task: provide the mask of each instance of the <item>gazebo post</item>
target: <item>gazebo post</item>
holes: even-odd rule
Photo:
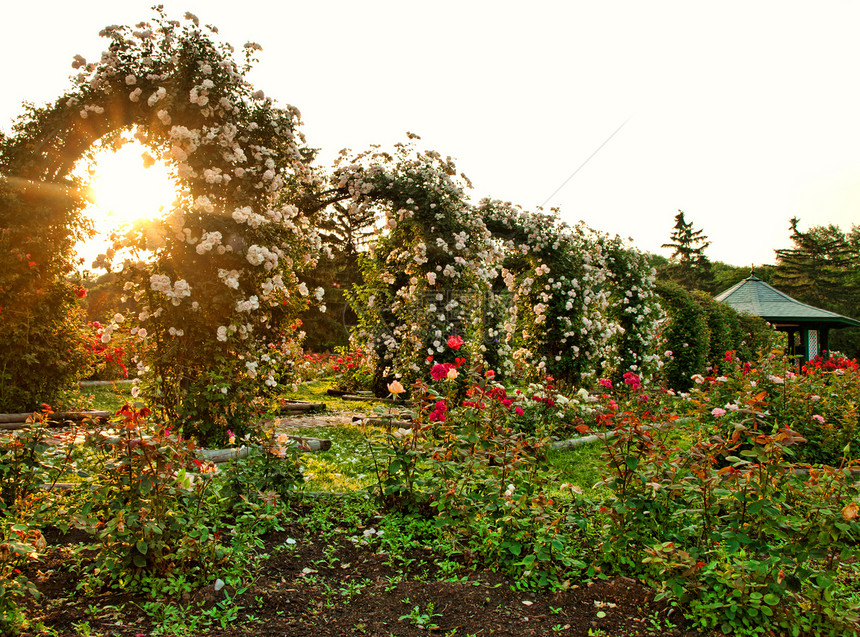
[[[829,358],[830,349],[829,344],[829,328],[823,326],[820,332],[820,351],[822,354],[826,352],[827,357]]]
[[[810,329],[804,325],[800,330],[801,336],[801,351],[804,357],[802,361],[799,362],[802,364],[810,359],[815,355],[811,355],[811,348]]]
[[[796,355],[795,332],[793,328],[789,327],[785,329],[787,336],[787,345],[786,352],[789,357],[792,358]]]

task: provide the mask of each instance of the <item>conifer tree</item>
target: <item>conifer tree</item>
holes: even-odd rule
[[[798,228],[799,219],[793,217],[790,221],[791,237],[794,247],[776,250],[777,264],[774,279],[774,286],[803,302],[853,318],[860,316],[860,227],[854,226],[848,235],[835,225],[815,226],[804,232]],[[860,328],[849,328],[832,331],[830,342],[831,348],[853,356],[860,354]]]
[[[693,223],[685,220],[684,212],[679,210],[675,218],[675,224],[670,235],[670,242],[661,246],[673,250],[669,263],[662,269],[661,274],[666,278],[688,289],[710,290],[712,281],[711,264],[703,252],[710,244],[702,229],[697,230],[693,227]]]
[[[858,264],[859,253],[853,249],[848,237],[836,226],[816,226],[804,233],[798,228],[799,218],[790,219],[791,239],[795,247],[776,250],[778,267],[776,275],[776,283],[779,288],[805,302],[822,307],[840,305],[854,297],[855,303],[858,290],[852,290],[848,280]]]

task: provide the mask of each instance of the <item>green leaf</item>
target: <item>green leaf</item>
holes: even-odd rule
[[[146,565],[146,558],[142,555],[138,553],[133,556],[133,561],[134,565],[140,568],[144,568]]]
[[[517,556],[521,554],[522,549],[522,545],[519,543],[511,543],[508,548],[511,553]]]
[[[143,555],[146,555],[148,550],[148,544],[144,541],[141,540],[136,543],[136,547],[139,552]]]
[[[767,593],[769,594],[764,595],[764,602],[772,606],[779,604],[780,599],[778,596],[772,593]]]

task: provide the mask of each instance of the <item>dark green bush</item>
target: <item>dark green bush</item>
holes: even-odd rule
[[[70,389],[75,381],[86,376],[93,361],[83,332],[86,321],[75,293],[84,294],[81,288],[69,282],[68,278],[73,272],[70,256],[71,247],[77,238],[72,230],[63,227],[64,219],[76,216],[80,203],[65,184],[35,186],[23,181],[0,178],[0,344],[0,411],[9,412],[41,411],[43,402],[54,405],[63,390]]]
[[[710,332],[705,312],[688,291],[676,284],[661,282],[657,286],[657,292],[660,297],[667,319],[662,335],[666,349],[672,352],[664,369],[664,376],[667,387],[678,391],[687,391],[692,385],[691,376],[704,371],[706,367],[710,340]]]
[[[656,290],[667,318],[662,331],[663,347],[672,352],[664,368],[664,381],[668,387],[677,391],[687,391],[692,385],[691,377],[695,374],[708,374],[708,369],[717,370],[722,366],[727,352],[731,351],[744,360],[754,360],[762,349],[772,344],[773,330],[762,318],[739,313],[727,305],[718,302],[700,291],[692,293],[673,283],[659,282]]]

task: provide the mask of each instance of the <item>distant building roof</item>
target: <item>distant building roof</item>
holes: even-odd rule
[[[816,324],[833,328],[855,326],[860,326],[860,321],[802,303],[783,293],[753,275],[747,278],[714,297],[718,301],[726,303],[737,311],[761,317],[771,323],[783,323]]]

